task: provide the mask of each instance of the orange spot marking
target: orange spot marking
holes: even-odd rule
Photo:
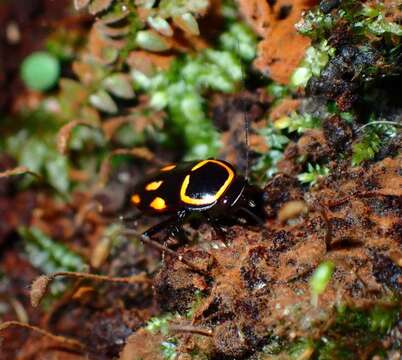
[[[139,204],[141,201],[141,199],[139,195],[138,194],[134,194],[131,198],[131,201],[135,204]]]
[[[162,171],[169,171],[175,168],[177,166],[174,164],[170,165],[168,165],[160,169]]]
[[[146,185],[145,189],[148,191],[152,191],[156,190],[162,185],[163,181],[162,180],[160,181],[154,181]]]
[[[215,195],[207,197],[201,199],[193,198],[189,197],[186,193],[190,180],[190,175],[186,176],[182,184],[180,191],[180,197],[183,202],[188,204],[195,205],[208,205],[218,200],[220,196],[224,193],[232,181],[235,175],[232,169],[225,164],[218,160],[208,159],[210,160],[204,160],[195,165],[190,171],[195,171],[209,162],[215,163],[225,168],[228,173],[228,176],[226,180],[219,190],[217,191]]]
[[[160,197],[155,197],[151,203],[150,202],[150,207],[151,207],[156,210],[162,210],[166,208],[166,203],[164,199]]]

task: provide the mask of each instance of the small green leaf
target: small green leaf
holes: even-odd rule
[[[293,88],[301,87],[305,87],[306,86],[309,79],[311,78],[312,74],[311,70],[307,67],[303,66],[300,66],[295,70],[291,76],[290,83]]]
[[[318,44],[314,46],[309,47],[306,51],[305,56],[300,65],[293,73],[290,80],[290,87],[292,88],[305,87],[312,76],[318,77],[327,64],[329,59],[333,57],[335,53],[335,49],[329,46],[327,40],[323,40]]]
[[[299,174],[298,176],[298,180],[303,183],[310,183],[310,186],[314,184],[321,178],[329,175],[330,170],[327,167],[317,164],[314,166],[309,163],[308,166],[308,171],[304,173]]]
[[[93,15],[95,15],[103,11],[108,9],[112,4],[114,0],[92,0],[90,5],[89,6],[89,12]]]
[[[200,33],[199,27],[197,21],[191,13],[185,13],[178,16],[174,17],[173,18],[174,23],[180,28],[184,31],[192,35],[199,35]]]
[[[27,228],[23,227],[18,229],[20,236],[24,239],[27,253],[29,259],[32,264],[39,269],[48,274],[57,271],[82,271],[85,265],[85,263],[81,257],[69,249],[64,245],[54,240],[45,234],[39,229],[35,227]]]
[[[166,20],[161,17],[155,17],[149,16],[147,19],[148,24],[155,30],[161,34],[165,36],[169,36],[169,37],[173,36],[173,31],[170,25]]]
[[[161,350],[163,357],[164,360],[173,360],[177,359],[177,355],[176,350],[177,347],[176,342],[174,339],[169,339],[169,341],[162,341],[161,344]]]
[[[371,126],[367,127],[365,132],[363,136],[359,142],[353,144],[352,148],[353,152],[352,157],[352,166],[358,166],[363,162],[374,158],[377,152],[380,150],[381,146],[385,139],[394,137],[396,134],[396,128],[393,126],[380,123],[375,123],[374,121],[370,123]]]
[[[99,90],[95,93],[90,95],[89,100],[90,103],[96,108],[104,112],[112,114],[117,113],[118,109],[116,104],[109,94],[104,90]]]
[[[168,313],[158,317],[154,317],[149,320],[145,328],[148,331],[154,334],[159,333],[160,333],[165,336],[168,335],[169,331],[169,321],[173,318],[172,314]]]
[[[312,115],[308,113],[300,114],[296,112],[292,112],[289,116],[285,116],[275,121],[274,126],[277,129],[281,130],[286,129],[290,132],[296,132],[300,134],[305,132],[306,130],[320,127],[321,123],[319,118]]]
[[[34,52],[25,58],[21,66],[21,77],[27,87],[33,90],[45,91],[53,87],[58,81],[60,74],[60,65],[57,58],[46,52],[43,51],[39,52]]]
[[[66,157],[54,151],[44,164],[46,172],[46,177],[51,185],[58,190],[63,193],[67,192],[69,188],[70,183],[68,173],[69,168],[68,166],[68,162]]]
[[[131,99],[135,96],[134,91],[128,76],[122,73],[116,73],[107,77],[103,82],[104,88],[114,95],[121,98],[126,99]]]
[[[137,33],[136,40],[138,46],[146,50],[157,52],[161,52],[170,49],[171,46],[169,42],[166,41],[163,37],[159,35],[155,32],[150,30],[143,30],[145,31],[140,31]]]
[[[24,166],[25,166],[34,172],[40,172],[44,163],[45,163],[48,151],[48,146],[43,142],[35,138],[33,138],[24,143],[20,153],[20,158],[19,163]]]

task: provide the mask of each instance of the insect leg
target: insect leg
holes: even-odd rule
[[[180,228],[183,222],[186,215],[186,211],[182,211],[157,224],[144,232],[143,235],[148,237],[150,238],[161,231],[165,229],[169,230],[168,231],[168,236],[170,236],[171,232],[176,228]]]
[[[173,216],[153,226],[144,232],[142,235],[146,237],[151,238],[158,233],[166,229],[167,228],[170,230],[177,222],[177,216]]]

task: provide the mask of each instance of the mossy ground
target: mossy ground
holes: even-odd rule
[[[0,10],[0,64],[5,69],[0,75],[1,98],[0,181],[0,358],[9,360],[26,359],[218,360],[223,359],[399,359],[401,355],[401,296],[402,292],[401,183],[401,9],[395,1],[237,1],[137,1],[119,0],[65,1],[38,0],[27,2],[2,1]],[[163,164],[212,155],[234,163],[242,174],[249,167],[251,180],[263,189],[266,217],[258,227],[240,219],[240,223],[221,219],[225,232],[198,218],[191,218],[176,237],[163,232],[155,237],[175,251],[163,253],[140,242],[137,235],[162,219],[149,217],[138,218],[129,200],[133,186]],[[60,62],[61,76],[52,88],[40,93],[26,88],[19,78],[19,63],[35,50],[45,50]],[[40,275],[60,271],[78,271],[107,275],[106,281],[74,275],[72,279],[58,279],[48,287],[47,276],[36,282],[35,295],[45,295],[39,308],[29,305],[30,285]],[[244,119],[250,120],[249,158],[246,154]],[[119,221],[120,215],[134,215],[133,221]],[[132,275],[148,280],[129,283]]]

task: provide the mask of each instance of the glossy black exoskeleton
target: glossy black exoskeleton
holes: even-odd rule
[[[209,220],[216,221],[223,218],[235,218],[241,216],[259,222],[264,216],[262,196],[262,191],[258,188],[249,184],[245,178],[237,174],[235,168],[226,161],[214,159],[208,159],[169,165],[162,168],[155,174],[143,182],[137,185],[131,197],[131,202],[145,214],[152,215],[169,214],[171,217],[146,231],[144,235],[149,237],[170,226],[182,223],[188,215],[197,212]]]

